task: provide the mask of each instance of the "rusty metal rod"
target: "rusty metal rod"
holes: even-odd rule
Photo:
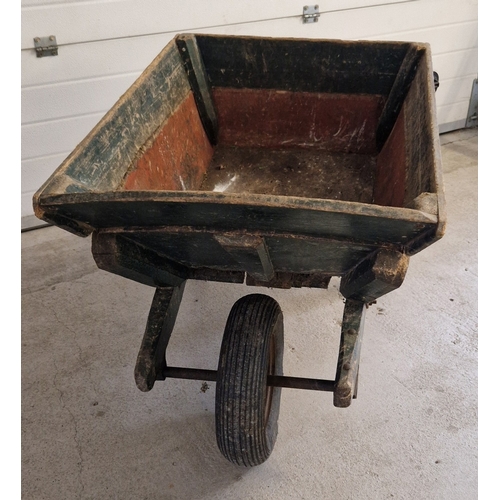
[[[304,378],[283,376],[270,376],[268,378],[268,385],[276,387],[310,390],[319,391],[334,392],[335,388],[335,381],[319,379]]]
[[[164,376],[168,378],[189,379],[195,380],[216,381],[217,379],[217,370],[208,370],[188,368],[175,367],[167,366],[163,373]]]
[[[270,375],[268,378],[268,386],[320,391],[334,392],[335,388],[335,381],[319,379],[303,378],[283,376],[274,376]],[[164,378],[173,378],[198,380],[217,381],[217,370],[208,370],[188,368],[174,367],[169,366],[163,372]]]

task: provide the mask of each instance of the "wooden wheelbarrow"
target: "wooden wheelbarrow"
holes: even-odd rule
[[[403,42],[355,42],[196,35],[177,35],[33,197],[36,216],[83,237],[92,234],[92,253],[99,268],[157,288],[134,372],[138,389],[149,392],[156,381],[171,377],[216,381],[216,435],[221,454],[236,465],[255,466],[268,459],[276,439],[281,387],[332,391],[335,406],[347,407],[356,395],[365,305],[402,285],[410,257],[439,239],[444,233],[444,204],[434,94],[434,82],[429,45]],[[267,295],[250,294],[237,301],[231,310],[224,333],[218,371],[173,367],[166,364],[166,351],[187,279],[208,280],[269,287],[327,287],[332,276],[341,276],[340,291],[346,299],[335,381],[283,376],[283,315],[277,302]]]

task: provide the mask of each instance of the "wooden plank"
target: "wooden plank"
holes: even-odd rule
[[[153,287],[173,287],[180,286],[188,277],[188,269],[181,265],[171,261],[166,257],[155,252],[131,240],[125,236],[119,234],[94,232],[92,239],[92,253],[97,266],[101,269]]]
[[[299,92],[313,92],[388,95],[408,47],[408,43],[377,43],[313,40],[303,40],[268,38],[232,37],[197,35],[198,43],[210,83],[214,87],[272,89]]]
[[[409,263],[409,256],[396,250],[382,249],[375,252],[342,277],[340,287],[340,292],[345,298],[369,303],[386,294],[400,287],[403,282]]]
[[[183,60],[185,69],[193,92],[200,117],[207,135],[212,145],[217,144],[218,128],[218,120],[209,86],[204,64],[197,45],[196,39],[194,35],[180,35],[176,37],[176,42]]]
[[[216,240],[221,246],[241,267],[248,275],[257,280],[268,282],[274,277],[274,270],[266,243],[265,239],[259,236],[249,235],[235,237],[231,235],[223,234],[215,235]]]
[[[263,231],[308,236],[329,237],[373,244],[396,244],[410,246],[414,238],[435,228],[438,219],[413,210],[330,200],[312,200],[303,198],[257,195],[227,195],[222,193],[156,192],[123,192],[114,193],[79,193],[44,197],[38,206],[41,213],[45,212],[49,222],[54,213],[60,213],[71,219],[82,220],[96,228],[126,227],[133,228],[148,228],[172,226],[179,227],[185,226],[225,232],[235,230]]]
[[[276,272],[271,280],[263,281],[255,279],[251,276],[247,276],[246,281],[246,286],[253,286],[275,288],[285,289],[306,287],[309,288],[314,288],[327,289],[332,276],[328,274],[307,274],[283,272]]]
[[[234,259],[229,257],[226,250],[216,241],[220,236],[228,238],[238,247],[238,242],[250,239],[250,242],[265,241],[269,259],[275,272],[281,275],[277,282],[283,279],[292,286],[303,278],[295,280],[297,274],[306,276],[317,275],[341,275],[376,249],[377,245],[369,245],[327,238],[317,238],[293,235],[276,235],[273,230],[265,233],[254,231],[249,235],[247,231],[215,232],[209,229],[186,227],[164,227],[148,229],[110,229],[105,232],[114,232],[126,235],[129,239],[191,269],[190,273],[200,269],[216,269],[220,271],[241,271],[248,268],[242,258]],[[262,267],[259,257],[253,249],[243,249],[244,257],[259,271]],[[259,282],[275,282],[275,279],[254,279]],[[293,279],[287,276],[293,274]]]
[[[240,89],[217,87],[212,90],[219,120],[219,144],[245,147],[288,148],[295,147],[321,149],[338,152],[367,154],[375,152],[375,131],[384,101],[381,96],[371,95],[356,95],[282,91],[267,89]]]
[[[101,269],[131,279],[149,286],[159,287],[178,286],[183,280],[194,279],[235,283],[243,283],[245,276],[244,271],[234,270],[227,265],[217,269],[199,265],[189,256],[197,251],[196,241],[191,242],[192,246],[188,250],[188,260],[176,259],[186,248],[182,246],[173,238],[172,244],[176,251],[172,252],[168,245],[155,245],[150,239],[138,237],[135,232],[119,231],[99,231],[94,233],[92,239],[92,252],[97,265]],[[203,250],[209,250],[206,246]]]

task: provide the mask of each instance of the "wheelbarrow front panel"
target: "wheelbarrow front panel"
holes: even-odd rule
[[[196,41],[203,59],[204,66],[210,85],[214,88],[230,88],[273,89],[285,91],[339,94],[370,94],[387,96],[391,89],[411,44],[407,42],[383,42],[270,38],[221,36],[213,35],[196,35]],[[181,38],[190,35],[180,35]]]
[[[352,42],[185,35],[179,35],[158,57],[34,196],[35,213],[41,218],[80,235],[99,234],[101,242],[116,234],[131,244],[131,252],[147,255],[141,272],[128,260],[138,280],[155,282],[158,273],[232,281],[245,272],[257,282],[271,282],[272,275],[319,276],[343,275],[381,246],[412,255],[441,237],[444,228],[443,201],[430,53],[427,45],[395,42]]]

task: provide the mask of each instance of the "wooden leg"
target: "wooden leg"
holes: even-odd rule
[[[352,399],[356,397],[358,373],[366,304],[361,301],[347,299],[345,304],[337,369],[334,392],[334,406],[339,407],[346,407],[350,406]]]
[[[144,392],[151,390],[156,380],[165,380],[166,362],[166,350],[175,322],[182,298],[185,285],[185,280],[181,285],[174,287],[165,287],[157,288],[153,300],[148,318],[145,332],[137,359],[135,370],[135,379],[137,387]]]

